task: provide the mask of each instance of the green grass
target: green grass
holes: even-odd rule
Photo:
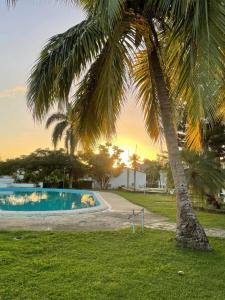
[[[125,299],[132,300],[162,300],[181,299],[185,300],[196,299],[224,299],[225,283],[225,240],[215,238],[210,241],[215,250],[209,253],[176,248],[173,238],[174,233],[152,230],[146,230],[144,234],[132,234],[130,230],[90,233],[48,232],[37,233],[33,232],[16,233],[12,232],[0,232],[0,300],[15,300],[19,299],[36,300],[55,299],[70,300],[111,300]],[[17,235],[22,235],[25,239],[17,241],[13,239]],[[180,270],[184,272],[183,276],[177,275]]]
[[[158,194],[152,194],[134,193],[122,191],[115,192],[122,196],[131,202],[142,206],[152,212],[157,213],[168,218],[169,221],[174,222],[176,221],[176,207],[175,196],[170,195]],[[220,228],[225,229],[225,215],[223,214],[220,215],[215,213],[202,212],[196,211],[196,214],[200,221],[203,226],[214,228]]]

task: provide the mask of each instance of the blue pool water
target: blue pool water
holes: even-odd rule
[[[5,211],[49,211],[72,210],[78,210],[84,208],[88,208],[97,206],[100,204],[93,193],[89,191],[80,190],[52,189],[30,188],[7,188],[1,189],[0,187],[0,210]]]

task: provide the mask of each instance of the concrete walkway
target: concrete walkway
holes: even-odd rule
[[[145,226],[146,228],[157,229],[171,231],[176,231],[176,224],[174,223],[169,223],[165,221],[161,221],[163,222],[156,222],[153,224],[148,225],[148,224]],[[214,228],[204,228],[205,231],[207,236],[216,237],[225,238],[225,231],[224,229]]]
[[[130,215],[134,209],[136,213],[141,211],[141,207],[133,204],[122,197],[113,193],[107,192],[97,192],[105,201],[108,205],[107,209],[90,213],[76,214],[71,213],[54,215],[50,213],[45,215],[30,214],[26,216],[20,215],[13,216],[2,213],[0,213],[0,230],[41,230],[45,231],[52,230],[70,230],[85,231],[108,230],[126,228],[130,226],[129,214]],[[145,210],[145,227],[148,228],[175,231],[175,224],[169,223],[167,219],[163,217]],[[225,238],[225,230],[219,229],[206,229],[207,235]],[[135,219],[136,224],[140,226],[140,214]]]

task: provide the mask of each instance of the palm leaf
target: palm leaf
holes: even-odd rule
[[[133,68],[133,74],[135,85],[138,91],[139,100],[138,100],[141,105],[144,115],[146,127],[147,130],[153,140],[157,141],[162,130],[162,126],[160,118],[159,105],[157,97],[156,89],[151,79],[150,67],[147,50],[142,50],[137,53]]]
[[[192,187],[195,192],[204,194],[205,193],[210,193],[214,194],[219,192],[224,186],[224,181],[225,171],[221,167],[220,162],[216,159],[212,153],[205,153],[203,154],[185,150],[186,151],[182,151],[182,157],[185,163],[189,167],[185,169],[189,185]]]
[[[28,99],[28,105],[33,111],[36,118],[41,119],[56,102],[58,103],[67,101],[71,86],[72,83],[75,77],[80,75],[87,65],[91,63],[94,57],[98,54],[102,47],[104,42],[104,36],[96,22],[92,20],[86,20],[68,30],[65,33],[57,35],[50,39],[46,46],[41,53],[37,63],[33,69],[29,80]]]
[[[114,32],[114,35],[111,35],[101,53],[96,60],[91,66],[89,70],[79,86],[75,96],[74,114],[78,124],[77,130],[82,143],[88,146],[92,145],[101,135],[108,137],[115,133],[115,123],[120,111],[124,98],[125,88],[127,80],[126,73],[131,58],[130,57],[129,45],[133,42],[133,36],[134,32],[130,28],[130,37],[127,33],[128,28],[129,30],[129,23],[125,22],[117,25]],[[126,32],[126,40],[124,38],[124,32]]]
[[[188,143],[197,149],[200,141],[200,132],[197,134],[196,128],[200,129],[199,122],[207,117],[210,122],[213,122],[217,115],[218,103],[218,92],[223,83],[221,79],[224,71],[224,36],[221,32],[225,30],[224,13],[224,8],[220,1],[215,1],[209,5],[209,1],[190,1],[172,1],[171,6],[163,5],[163,1],[160,2],[166,13],[170,12],[176,18],[171,18],[171,32],[170,40],[168,45],[167,68],[170,72],[171,85],[173,88],[172,95],[177,98],[181,98],[186,102],[189,122],[188,130]]]
[[[105,0],[96,0],[95,3],[94,10],[94,14],[93,12],[94,17],[98,19],[103,29],[105,29],[110,35],[110,31],[115,27],[116,23],[120,21],[122,19],[126,1],[124,0],[115,0],[111,1]]]
[[[52,114],[47,120],[46,125],[46,129],[48,129],[52,124],[53,123],[57,121],[62,121],[62,120],[66,121],[67,118],[65,114],[59,113],[54,113],[56,114]]]
[[[65,130],[68,125],[68,122],[67,121],[63,121],[59,123],[55,126],[55,127],[52,134],[52,141],[55,148],[56,148],[59,141],[61,141],[63,134]]]

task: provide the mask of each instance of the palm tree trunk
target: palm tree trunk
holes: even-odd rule
[[[73,154],[71,154],[71,151],[69,155],[69,156],[71,164],[71,169],[69,175],[69,188],[72,189],[73,187],[73,178],[74,180],[73,175],[73,167],[72,169],[73,161]]]
[[[72,189],[73,187],[73,175],[71,174],[69,174],[69,189]]]
[[[176,192],[177,208],[177,224],[176,239],[179,246],[205,250],[210,250],[211,248],[203,228],[199,223],[193,211],[190,198],[189,198],[187,185],[183,166],[179,151],[177,137],[171,108],[169,98],[169,94],[166,82],[160,62],[158,53],[156,47],[153,50],[149,50],[149,60],[152,79],[156,87],[156,91],[159,102],[162,121],[164,130],[164,134],[167,146],[170,165],[172,172]]]

